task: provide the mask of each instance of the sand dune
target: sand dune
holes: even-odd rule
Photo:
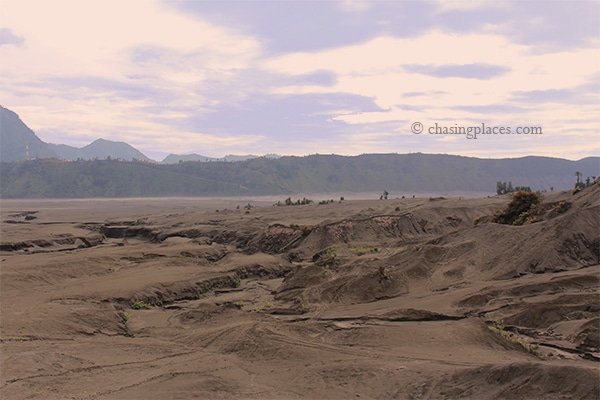
[[[408,399],[479,398],[534,399],[599,398],[599,376],[600,186],[595,185],[573,196],[568,192],[546,194],[540,222],[522,226],[491,224],[488,217],[511,201],[509,196],[479,199],[437,198],[347,201],[275,208],[271,202],[235,199],[3,200],[0,247],[1,349],[1,397],[9,399],[44,398],[48,399],[329,398],[404,398]]]

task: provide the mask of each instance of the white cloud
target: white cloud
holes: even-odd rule
[[[538,91],[576,87],[588,83],[597,72],[597,60],[600,53],[597,48],[580,49],[569,52],[534,54],[529,47],[513,43],[500,35],[488,34],[448,34],[436,31],[414,38],[381,37],[362,44],[314,53],[298,53],[279,57],[265,62],[265,67],[278,72],[299,75],[321,70],[333,71],[338,77],[335,85],[328,87],[289,86],[277,89],[277,92],[298,93],[349,93],[372,97],[379,106],[390,111],[364,113],[338,116],[333,119],[352,124],[363,124],[387,121],[453,118],[457,120],[474,117],[493,119],[512,119],[510,115],[487,116],[467,111],[457,111],[453,106],[482,106],[507,105],[531,110],[532,113],[539,109],[539,104],[518,103],[510,100],[517,91]],[[416,72],[407,72],[402,65],[431,65],[436,66],[481,64],[505,67],[507,72],[490,79],[469,79],[454,77],[438,77]],[[549,118],[564,117],[564,105],[544,106],[547,115],[540,119],[539,123],[550,122]],[[575,115],[580,116],[589,111],[586,107],[576,106],[572,111]],[[435,95],[404,97],[411,92],[435,93]],[[395,107],[406,104],[413,111]]]
[[[87,74],[120,77],[123,67],[130,68],[127,51],[137,46],[150,45],[181,54],[191,53],[202,50],[206,56],[205,63],[216,62],[219,67],[228,66],[232,68],[244,66],[256,55],[259,48],[258,43],[252,39],[234,33],[224,28],[179,14],[155,1],[136,2],[132,1],[115,2],[93,1],[31,2],[25,1],[3,2],[2,25],[25,39],[25,45],[28,50],[20,52],[16,48],[10,53],[11,59],[5,67],[8,71],[18,65],[33,73]],[[38,57],[48,55],[45,63],[40,65]],[[38,62],[25,64],[21,62],[33,61],[32,57]]]
[[[3,1],[1,27],[24,39],[20,46],[1,46],[2,66],[0,88],[3,93],[3,104],[19,112],[36,132],[52,134],[44,140],[62,143],[81,144],[82,140],[100,137],[109,139],[141,142],[136,136],[165,134],[170,128],[152,121],[153,115],[144,115],[144,107],[176,105],[201,110],[214,105],[217,100],[198,94],[205,80],[226,82],[235,78],[238,70],[248,67],[261,52],[260,44],[254,39],[188,15],[181,14],[157,1],[130,1],[116,2],[94,1],[24,1]],[[183,131],[176,136],[183,140],[172,137],[173,148],[182,149],[181,141],[192,145],[209,139],[214,143],[228,145],[229,141],[200,135],[194,141]],[[140,92],[133,97],[119,92],[121,87]]]
[[[348,12],[363,12],[369,9],[371,4],[367,1],[363,0],[340,0],[340,7],[343,11]]]
[[[407,15],[416,10],[429,10],[419,21],[438,21],[437,29],[400,33],[386,27],[386,35],[372,36],[381,29],[364,29],[364,41],[319,51],[290,53],[268,59],[263,48],[271,31],[257,29],[257,38],[241,34],[237,26],[221,27],[190,6],[184,14],[169,2],[128,0],[120,2],[4,0],[0,25],[15,44],[0,46],[2,104],[16,111],[46,141],[82,145],[98,137],[129,142],[144,150],[185,153],[202,151],[208,147],[222,149],[206,155],[222,156],[225,152],[300,154],[319,152],[349,154],[410,150],[432,149],[443,144],[451,152],[474,155],[488,153],[479,145],[450,137],[426,141],[409,133],[411,122],[486,123],[498,125],[529,123],[543,126],[549,138],[525,143],[532,146],[519,151],[560,156],[555,139],[568,144],[570,154],[580,154],[584,147],[597,152],[598,96],[590,87],[597,79],[600,39],[585,48],[579,40],[577,48],[541,53],[535,47],[511,40],[506,32],[514,21],[493,19],[494,23],[474,25],[460,33],[437,20],[479,13],[494,7],[516,7],[502,2],[465,1],[428,3],[423,8],[410,1],[402,6]],[[340,20],[326,20],[336,27],[360,17],[381,19],[377,3],[361,1],[338,1],[336,9]],[[299,110],[276,109],[290,118],[288,127],[280,117],[276,125],[268,123],[269,104],[289,104]],[[301,102],[284,102],[298,96],[333,99],[336,106],[310,107]],[[297,132],[326,129],[319,139],[294,142],[288,135],[287,128]],[[236,109],[244,109],[235,125],[224,122],[222,130],[217,119]],[[314,21],[310,28],[315,37],[330,28]],[[204,117],[215,111],[212,127],[203,127]],[[248,24],[264,23],[258,12]],[[384,111],[361,112],[356,109],[376,110],[369,98]],[[319,84],[314,75],[326,76],[326,84]],[[281,40],[297,31],[282,32]],[[466,73],[451,73],[467,66]],[[538,102],[547,92],[549,98]]]
[[[497,8],[504,7],[508,7],[508,2],[504,0],[497,0],[493,1],[487,0],[436,0],[439,12],[456,11],[472,11],[474,10],[492,7]]]

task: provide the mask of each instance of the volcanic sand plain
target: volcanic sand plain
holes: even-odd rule
[[[492,215],[510,202],[510,195],[477,199],[433,197],[379,200],[343,200],[294,206],[275,206],[264,199],[210,199],[205,198],[33,200],[2,200],[0,248],[0,396],[5,399],[183,399],[195,398],[318,399],[450,399],[454,398],[559,399],[600,398],[599,302],[600,186],[595,185],[578,193],[547,193],[537,222],[517,227],[489,222]]]

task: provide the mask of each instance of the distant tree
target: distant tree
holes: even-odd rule
[[[498,181],[497,182],[496,188],[496,192],[498,195],[502,195],[507,193],[507,191],[506,182]]]
[[[577,172],[575,174],[577,179],[576,181],[575,188],[584,188],[585,186],[585,185],[582,180],[582,178],[583,174],[579,171],[575,171]]]
[[[532,191],[530,187],[528,186],[516,186],[513,191],[515,192],[522,191],[526,191],[530,192]]]
[[[514,187],[512,186],[512,182],[506,182],[498,181],[496,187],[496,193],[499,195],[521,191],[526,191],[530,192],[531,188],[528,186],[518,186]]]
[[[381,200],[385,199],[386,201],[388,198],[389,192],[387,190],[383,190],[385,191],[381,194],[380,199]]]

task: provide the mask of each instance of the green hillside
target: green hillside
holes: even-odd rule
[[[80,161],[72,162],[47,159],[2,163],[0,169],[0,197],[5,198],[75,198],[98,197],[276,195],[300,193],[351,193],[368,192],[379,193],[385,190],[399,194],[469,192],[494,194],[496,181],[511,181],[514,186],[529,186],[535,190],[564,190],[573,188],[576,170],[582,172],[584,177],[600,175],[600,158],[592,157],[576,161],[542,157],[528,157],[513,159],[483,159],[445,155],[417,154],[378,154],[349,157],[330,155],[316,155],[305,157],[258,158],[240,162],[186,162],[170,165],[165,165],[143,162],[127,162],[111,160]]]

